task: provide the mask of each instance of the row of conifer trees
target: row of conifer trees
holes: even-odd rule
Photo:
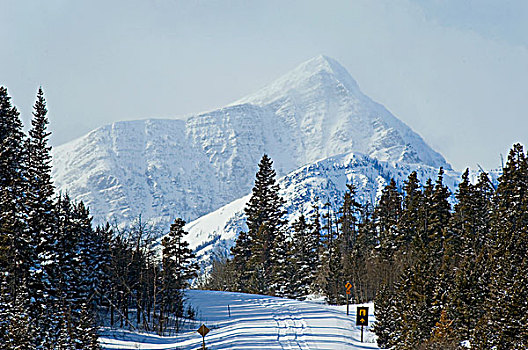
[[[429,179],[422,185],[415,172],[410,174],[400,190],[392,179],[385,188],[375,206],[357,201],[354,186],[349,184],[339,207],[333,208],[327,203],[321,210],[315,206],[308,218],[301,216],[291,224],[284,221],[285,214],[271,159],[265,154],[260,163],[251,198],[245,209],[248,231],[240,233],[231,251],[232,256],[215,262],[204,287],[215,289],[248,292],[304,299],[310,295],[324,295],[329,303],[340,304],[345,300],[345,282],[352,283],[352,300],[359,303],[375,300],[377,321],[374,327],[380,347],[403,349],[457,349],[463,344],[469,344],[478,349],[528,349],[528,162],[521,145],[513,146],[502,174],[495,185],[485,173],[481,173],[476,183],[471,183],[467,169],[450,204],[451,193],[443,183],[443,169],[439,171],[436,181]]]
[[[229,257],[215,261],[212,270],[203,286],[207,288],[265,294],[301,299],[315,294],[324,295],[329,303],[337,304],[345,302],[344,285],[350,281],[353,285],[351,299],[357,302],[372,300],[381,287],[391,276],[385,256],[391,252],[391,243],[385,242],[384,231],[390,223],[387,212],[398,194],[394,180],[389,183],[377,208],[359,203],[356,197],[356,188],[349,183],[343,197],[337,201],[340,205],[336,207],[326,203],[321,209],[314,203],[308,216],[302,215],[289,224],[285,219],[284,201],[280,196],[271,159],[265,154],[260,162],[251,198],[245,208],[248,230],[240,232]],[[380,236],[383,244],[379,244]]]
[[[178,330],[179,322],[185,315],[182,290],[188,286],[188,280],[195,277],[197,267],[193,260],[193,255],[184,240],[183,221],[176,219],[168,235],[161,242],[161,254],[156,255],[152,233],[139,221],[135,227],[115,234],[109,226],[93,228],[88,210],[83,203],[73,203],[66,194],[57,195],[52,182],[47,110],[43,92],[39,89],[28,136],[24,134],[18,110],[12,105],[6,88],[0,86],[0,344],[2,349],[98,349],[97,328],[103,325],[148,329],[162,334],[170,330]]]
[[[407,261],[391,283],[386,283],[378,293],[375,301],[377,322],[375,328],[380,346],[401,349],[457,349],[463,344],[474,349],[528,349],[528,240],[528,160],[521,144],[516,144],[510,151],[507,162],[496,184],[491,182],[486,174],[482,173],[476,184],[470,183],[468,170],[464,173],[455,195],[456,200],[453,209],[449,205],[446,192],[440,194],[438,181],[431,191],[427,185],[421,190],[417,187],[412,192],[406,191],[402,209],[413,212],[412,238],[387,258],[389,262],[401,261],[404,254]],[[389,231],[392,236],[399,237],[404,231],[403,216],[394,216],[394,223]]]

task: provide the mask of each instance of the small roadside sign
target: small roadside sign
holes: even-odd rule
[[[210,331],[208,327],[205,326],[205,324],[202,324],[200,328],[196,331],[201,335],[203,336],[201,337],[205,337],[206,334]]]
[[[357,312],[356,325],[359,326],[368,326],[368,307],[357,307]]]
[[[204,324],[203,323],[197,331],[200,335],[202,335],[203,340],[202,343],[202,349],[205,349],[205,334],[206,336],[209,332],[210,331],[208,327],[204,326],[206,325]]]
[[[349,314],[349,296],[351,293],[352,284],[349,282],[348,281],[345,285],[346,291],[347,309],[347,317]]]
[[[368,326],[368,307],[357,307],[356,318],[356,324],[357,326],[361,326],[361,342],[363,342],[363,330],[364,326]]]

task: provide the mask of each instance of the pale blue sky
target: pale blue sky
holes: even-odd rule
[[[27,125],[38,86],[42,84],[49,104],[53,144],[59,144],[80,136],[95,128],[114,121],[154,117],[175,117],[220,107],[260,88],[307,59],[323,54],[337,59],[358,82],[364,92],[385,106],[417,132],[458,169],[478,163],[488,168],[500,165],[500,153],[505,154],[513,142],[528,143],[528,1],[455,0],[259,1],[158,1],[154,0],[92,1],[51,0],[43,1],[18,1],[0,0],[0,85],[6,85]]]

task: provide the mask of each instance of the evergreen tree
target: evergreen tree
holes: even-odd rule
[[[162,276],[160,297],[161,297],[159,321],[159,333],[162,335],[167,328],[170,314],[175,318],[175,331],[178,332],[179,328],[179,320],[184,316],[184,299],[183,290],[189,286],[189,280],[196,277],[198,268],[198,264],[194,261],[195,257],[191,249],[188,248],[188,243],[183,238],[187,234],[184,230],[185,221],[177,217],[171,226],[169,234],[162,240],[163,251],[162,254]]]
[[[272,276],[272,269],[274,266],[274,262],[272,259],[275,241],[275,237],[272,236],[273,229],[269,227],[267,223],[262,223],[258,228],[258,230],[252,238],[251,254],[248,261],[248,270],[252,271],[249,278],[247,289],[250,293],[261,294],[268,294],[270,291],[273,277]],[[274,260],[279,257],[273,256]]]
[[[401,216],[402,208],[402,199],[400,194],[397,189],[394,179],[391,179],[390,183],[384,188],[378,204],[374,213],[374,217],[379,243],[378,251],[384,260],[391,261],[394,255],[399,249],[405,243],[399,233],[397,225]]]
[[[20,286],[18,291],[19,297],[15,300],[10,296],[11,292],[7,280],[7,275],[3,274],[0,277],[0,341],[2,345],[2,349],[29,349],[36,348],[38,343],[37,338],[39,332],[32,323],[32,319],[28,312],[28,303],[26,303],[28,296],[25,286]]]
[[[32,315],[27,312],[30,308],[30,300],[27,289],[28,279],[34,251],[34,243],[28,233],[24,207],[24,192],[26,185],[26,161],[23,146],[25,138],[17,109],[12,105],[6,88],[0,86],[0,269],[2,286],[0,300],[0,314],[6,318],[0,326],[0,343],[6,344],[6,348],[17,348],[17,343],[26,344],[30,348],[35,346],[36,342],[27,330],[33,322]]]
[[[23,203],[23,193],[25,188],[26,176],[25,157],[23,147],[25,137],[22,131],[22,126],[17,109],[12,105],[6,88],[0,86],[0,242],[3,252],[0,264],[0,271],[6,272],[12,301],[16,301],[18,287],[25,285],[34,248],[30,239],[27,234]]]
[[[291,297],[299,299],[303,299],[311,293],[311,289],[317,269],[317,263],[319,236],[318,231],[315,235],[311,226],[306,220],[303,214],[293,223],[293,233],[291,261],[294,272],[291,281],[291,285],[292,293]]]
[[[91,227],[91,219],[88,211],[82,202],[77,205],[73,204],[68,195],[60,196],[55,206],[55,218],[56,226],[50,241],[50,249],[46,256],[45,268],[50,281],[49,295],[52,305],[47,311],[46,317],[48,321],[49,336],[45,340],[45,348],[52,346],[51,344],[60,344],[64,348],[76,348],[76,344],[87,337],[94,337],[95,313],[95,305],[89,301],[94,301],[94,293],[98,287],[96,275],[99,268],[99,261],[94,248],[94,234]]]
[[[336,219],[332,208],[329,202],[325,203],[326,213],[322,215],[324,224],[322,227],[323,233],[319,255],[319,265],[316,280],[316,284],[319,290],[318,291],[324,295],[330,304],[341,304],[344,298],[342,294],[343,268],[343,261],[338,233],[335,227]]]
[[[293,290],[295,287],[292,279],[295,272],[295,267],[292,263],[291,252],[291,245],[292,247],[291,237],[287,237],[283,227],[280,227],[276,232],[274,238],[272,248],[270,252],[270,264],[271,266],[270,286],[269,284],[270,294],[282,297],[291,297],[293,294]]]
[[[349,271],[345,278],[348,281],[353,285],[352,290],[352,300],[357,303],[372,301],[381,287],[382,283],[383,270],[376,262],[376,256],[375,251],[378,244],[374,223],[372,219],[373,211],[368,202],[362,207],[358,228],[358,233],[355,245],[349,254],[346,255],[344,261],[345,271]]]
[[[26,212],[27,231],[26,235],[30,239],[32,250],[30,259],[31,263],[28,279],[28,291],[32,304],[30,309],[40,335],[44,336],[52,330],[46,330],[49,324],[47,312],[52,308],[52,301],[49,297],[50,280],[45,267],[46,260],[50,252],[54,226],[54,208],[53,204],[54,188],[51,178],[51,157],[50,153],[51,147],[48,146],[48,138],[51,133],[46,130],[48,125],[46,104],[42,89],[39,88],[33,112],[32,126],[29,132],[29,137],[26,141],[25,146],[27,170],[27,177],[24,201],[24,208]],[[39,339],[39,344],[47,341],[44,339]]]
[[[474,333],[471,343],[478,347],[484,347],[496,349],[519,349],[528,348],[528,329],[526,325],[528,320],[528,278],[526,274],[528,267],[528,161],[521,145],[516,143],[510,151],[507,163],[500,178],[494,199],[494,209],[491,226],[492,238],[493,245],[489,265],[491,272],[489,288],[490,294],[486,305],[495,305],[500,308],[500,312],[489,308]]]
[[[319,206],[317,204],[313,205],[313,212],[311,216],[310,235],[315,252],[314,269],[314,274],[310,288],[311,293],[318,293],[322,289],[318,283],[318,276],[322,267],[322,262],[320,259],[322,255],[322,249],[321,238],[322,228],[320,218],[320,213]],[[315,199],[315,204],[319,199],[317,196]]]
[[[413,171],[408,177],[404,184],[403,189],[405,194],[403,200],[401,217],[398,223],[397,231],[399,232],[400,239],[402,243],[403,254],[412,254],[412,247],[411,243],[416,243],[417,235],[422,231],[423,221],[424,195],[420,188],[420,182],[415,171]],[[407,259],[412,260],[412,256]]]
[[[407,251],[405,234],[401,233],[399,225],[402,214],[402,197],[398,190],[393,178],[383,190],[379,201],[374,211],[373,218],[373,223],[378,243],[375,249],[375,264],[377,268],[379,283],[385,285],[390,289],[394,282],[400,275],[408,262],[407,259]]]
[[[376,329],[385,340],[393,336],[398,342],[386,341],[390,344],[402,349],[415,349],[421,344],[429,340],[436,323],[440,318],[442,310],[446,310],[451,275],[449,270],[450,262],[448,258],[451,252],[449,244],[449,235],[446,230],[450,217],[449,192],[443,184],[443,172],[441,168],[434,186],[430,178],[425,184],[422,197],[418,192],[418,184],[415,180],[415,174],[411,174],[406,185],[407,197],[404,201],[404,211],[401,219],[407,221],[400,226],[403,230],[416,229],[412,243],[413,264],[407,267],[396,284],[393,293],[387,292],[388,298],[384,301],[380,295],[382,305],[394,307],[389,311],[382,311],[380,323],[394,327],[389,335],[384,330]],[[387,317],[401,318],[402,322],[395,325],[390,323]],[[419,221],[412,223],[408,221],[410,217],[415,217]],[[421,201],[421,206],[414,206]]]
[[[233,290],[243,292],[248,290],[249,281],[252,279],[254,269],[249,267],[249,261],[252,256],[252,243],[247,232],[243,231],[240,231],[236,239],[235,244],[231,249],[232,259],[228,262],[229,266],[229,269],[234,271],[234,281]]]
[[[356,242],[358,221],[358,214],[361,209],[361,204],[357,202],[355,197],[356,191],[356,187],[352,184],[346,184],[347,189],[344,194],[343,199],[343,204],[338,213],[339,217],[338,221],[341,250],[343,256],[348,254]]]
[[[282,207],[284,202],[278,193],[279,187],[275,180],[276,173],[272,166],[273,162],[265,153],[260,162],[251,197],[245,208],[248,230],[247,234],[240,233],[232,249],[233,261],[238,271],[237,276],[237,290],[244,291],[273,292],[274,289],[280,293],[283,274],[281,270],[284,266],[279,266],[282,262],[287,251],[284,222],[283,217],[285,213]]]
[[[457,201],[450,225],[457,248],[452,252],[455,260],[453,268],[454,286],[449,296],[449,306],[450,314],[454,322],[453,327],[459,339],[469,339],[472,331],[477,327],[477,323],[482,317],[487,307],[485,303],[488,296],[489,269],[487,263],[489,254],[486,242],[489,236],[490,222],[491,198],[493,190],[485,173],[481,174],[478,182],[475,186],[469,182],[469,173],[467,169],[462,176],[462,181],[459,185],[456,195]]]
[[[453,233],[449,228],[449,224],[451,216],[451,206],[448,200],[450,196],[449,189],[443,183],[443,169],[440,168],[431,198],[430,217],[427,219],[429,223],[429,245],[427,249],[429,264],[432,270],[432,275],[436,280],[436,286],[433,297],[436,314],[435,322],[439,320],[441,312],[447,307],[448,299],[448,295],[454,283],[453,278],[452,271],[454,251],[459,248],[455,244],[458,240],[454,240]]]
[[[259,227],[264,223],[273,230],[278,230],[284,223],[283,217],[285,213],[283,207],[284,201],[279,194],[279,186],[276,182],[276,173],[274,169],[272,160],[265,154],[264,154],[259,164],[259,169],[256,175],[255,184],[252,191],[252,195],[244,210],[247,217],[247,223],[249,235],[255,235],[258,231]]]
[[[374,301],[375,305],[374,313],[376,320],[373,327],[373,331],[377,336],[377,343],[380,348],[390,348],[399,344],[402,337],[402,326],[405,322],[401,312],[405,307],[402,300],[399,296],[403,294],[396,283],[396,286],[392,285],[393,286],[384,285],[379,292],[378,292]]]

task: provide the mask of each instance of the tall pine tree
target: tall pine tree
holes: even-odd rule
[[[508,161],[500,177],[494,200],[494,211],[492,216],[491,231],[492,250],[488,266],[491,270],[489,296],[486,304],[500,307],[500,313],[490,307],[479,323],[472,339],[472,344],[478,348],[485,347],[495,349],[523,349],[528,348],[528,278],[526,272],[528,268],[528,160],[520,144],[515,144],[508,155]]]
[[[17,109],[12,105],[6,88],[0,86],[0,269],[2,286],[0,299],[0,312],[5,318],[0,326],[0,343],[7,344],[13,344],[13,337],[19,333],[21,344],[28,344],[35,345],[34,340],[24,337],[25,329],[33,322],[32,315],[26,311],[30,308],[27,286],[29,274],[34,254],[34,244],[27,230],[24,206],[24,194],[26,185],[26,166],[25,153],[23,148],[25,137],[22,131],[22,125]]]
[[[276,175],[272,161],[265,153],[260,162],[252,194],[245,208],[248,229],[248,233],[240,233],[232,250],[233,258],[237,271],[237,285],[239,291],[256,291],[264,293],[272,293],[281,290],[284,264],[281,260],[287,252],[285,232],[285,224],[283,217],[285,213],[283,207],[284,200],[279,196],[279,187],[275,180]]]
[[[32,303],[31,310],[35,319],[36,327],[40,330],[39,334],[45,337],[51,330],[46,330],[50,324],[48,314],[52,307],[52,301],[48,292],[51,288],[51,282],[45,267],[50,251],[53,238],[53,231],[55,227],[54,205],[53,201],[54,187],[51,178],[51,148],[48,144],[48,138],[51,133],[46,130],[48,124],[46,102],[41,88],[39,88],[34,108],[29,137],[26,141],[25,147],[27,167],[27,177],[24,203],[27,225],[27,236],[31,239],[32,252],[30,272],[28,279],[28,292]],[[43,337],[39,342],[46,342]]]
[[[196,277],[198,268],[198,264],[194,261],[195,257],[184,238],[187,233],[183,228],[186,222],[178,217],[171,226],[169,234],[162,240],[163,251],[162,252],[162,267],[160,296],[161,300],[159,307],[159,334],[164,334],[169,325],[170,318],[174,319],[174,327],[176,332],[178,332],[180,324],[179,322],[184,314],[184,299],[183,290],[189,286],[189,280]]]

